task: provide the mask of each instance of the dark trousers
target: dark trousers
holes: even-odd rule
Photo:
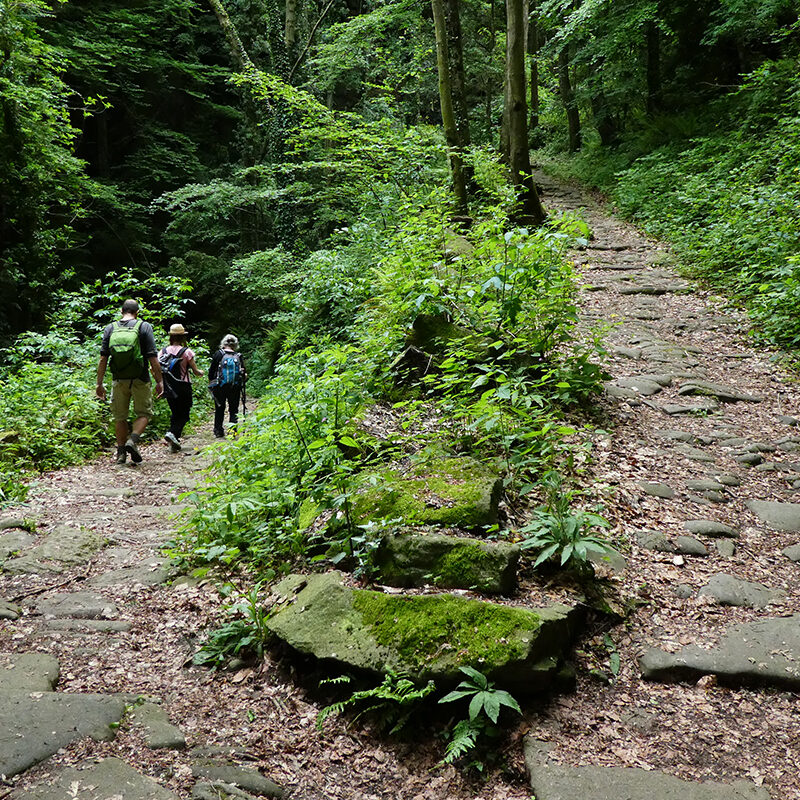
[[[229,422],[234,424],[238,422],[238,412],[241,394],[241,387],[234,385],[215,386],[213,392],[215,403],[214,432],[219,434],[223,433],[223,422],[225,414],[226,404],[229,411]]]
[[[175,385],[175,389],[174,393],[167,394],[166,398],[171,411],[171,416],[169,430],[177,438],[181,437],[184,427],[189,421],[193,398],[192,395],[191,384],[187,382],[181,382],[182,385]]]

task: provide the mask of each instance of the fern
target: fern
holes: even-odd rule
[[[460,758],[472,750],[476,747],[478,738],[484,729],[484,723],[482,719],[471,720],[465,719],[456,724],[452,732],[451,738],[447,745],[445,754],[441,763],[449,764]]]
[[[321,730],[325,720],[333,714],[340,714],[347,708],[360,708],[351,723],[368,714],[374,715],[379,729],[383,730],[391,725],[389,733],[393,734],[401,730],[418,703],[435,689],[434,681],[430,681],[422,688],[407,678],[389,672],[380,685],[369,689],[353,692],[349,698],[327,706],[320,711],[317,717],[317,728]],[[349,675],[322,681],[320,685],[350,683]]]

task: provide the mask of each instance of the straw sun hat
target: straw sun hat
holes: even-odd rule
[[[177,324],[172,324],[169,330],[169,335],[186,335],[188,333],[182,325],[183,324]]]

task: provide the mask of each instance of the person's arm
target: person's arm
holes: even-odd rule
[[[97,377],[96,394],[97,398],[104,401],[106,398],[106,390],[103,382],[107,367],[109,356],[107,355],[101,355],[98,366],[97,373]]]
[[[148,359],[150,367],[155,383],[156,397],[163,397],[163,378],[160,364],[156,355],[150,355]]]
[[[194,357],[189,359],[189,366],[195,376],[199,377],[203,375],[203,373],[196,365]]]

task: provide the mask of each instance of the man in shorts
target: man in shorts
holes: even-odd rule
[[[140,463],[142,458],[138,448],[139,439],[153,415],[153,404],[148,365],[155,381],[156,396],[160,397],[163,392],[163,382],[152,325],[138,319],[139,306],[135,300],[129,299],[122,304],[121,319],[107,326],[103,334],[97,376],[96,396],[101,400],[106,400],[106,391],[103,382],[108,365],[112,373],[111,408],[115,426],[116,446],[116,464],[124,464],[129,453],[133,463]],[[134,421],[129,430],[128,416],[131,400],[133,400]]]

